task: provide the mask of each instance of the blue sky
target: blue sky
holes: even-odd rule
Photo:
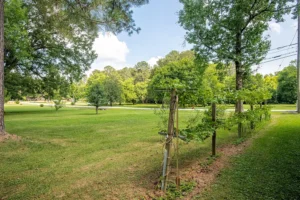
[[[139,8],[135,8],[133,16],[137,25],[143,30],[138,34],[134,34],[130,36],[126,33],[122,33],[118,35],[108,34],[100,34],[99,38],[96,41],[94,47],[98,54],[98,58],[92,66],[92,69],[102,69],[107,65],[111,65],[116,68],[120,69],[127,66],[130,67],[134,66],[138,61],[149,61],[149,63],[154,64],[156,60],[164,56],[173,50],[181,51],[191,49],[193,45],[185,43],[184,37],[185,35],[185,31],[178,23],[178,11],[183,7],[177,0],[150,0],[150,3]],[[274,22],[270,22],[270,30],[265,34],[269,34],[272,44],[272,48],[290,44],[295,33],[296,29],[296,20],[290,19],[290,16],[286,16],[286,21],[282,23],[278,24]],[[274,72],[280,70],[279,66],[282,60],[272,62],[260,65],[259,72],[265,74]],[[296,56],[284,59],[283,66],[286,66],[291,60],[296,59]],[[285,53],[297,50],[293,49],[289,51],[283,51],[280,53]],[[266,57],[272,57],[278,54],[271,54]],[[297,37],[294,38],[294,44],[297,40]]]

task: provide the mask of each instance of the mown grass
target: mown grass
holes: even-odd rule
[[[234,200],[259,199],[263,200],[292,199],[300,199],[300,144],[300,115],[292,114],[282,114],[276,116],[276,123],[260,137],[254,140],[253,144],[246,152],[246,153],[236,157],[231,160],[231,167],[222,171],[216,182],[212,185],[210,189],[194,199],[226,199]]]
[[[157,134],[157,127],[158,117],[150,110],[120,110],[122,109],[100,111],[99,115],[95,115],[95,111],[91,109],[63,108],[57,112],[52,107],[24,106],[5,106],[5,119],[7,132],[21,136],[21,141],[7,141],[0,143],[0,199],[54,199],[58,198],[67,199],[127,199],[140,198],[144,191],[153,191],[161,170],[163,142],[162,137]],[[210,140],[203,143],[192,142],[188,144],[181,143],[180,152],[180,165],[183,169],[189,163],[210,154]],[[229,143],[236,139],[235,131],[230,132],[221,130],[218,134],[218,145]],[[181,126],[194,111],[185,111],[180,113]]]

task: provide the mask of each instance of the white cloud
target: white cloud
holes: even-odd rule
[[[153,65],[157,64],[157,61],[162,58],[164,57],[158,56],[155,57],[150,58],[148,61],[147,61],[150,66],[155,66]]]
[[[281,30],[281,28],[280,24],[279,24],[275,22],[269,22],[269,28],[272,32],[276,32],[276,33],[280,34]]]
[[[102,70],[105,66],[110,65],[117,69],[120,69],[126,66],[126,57],[129,52],[129,50],[126,43],[118,39],[117,36],[112,33],[99,33],[99,35],[97,39],[96,39],[94,43],[93,48],[96,52],[98,56],[98,57],[94,62],[92,65],[92,69],[90,71],[96,69]]]

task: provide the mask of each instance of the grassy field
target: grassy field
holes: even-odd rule
[[[260,137],[254,140],[253,144],[246,152],[246,153],[232,159],[230,168],[223,170],[215,184],[205,193],[194,199],[208,199],[206,200],[217,199],[239,200],[254,199],[268,200],[275,199],[300,199],[300,133],[300,116],[295,114],[283,114],[277,116],[273,125],[267,132]]]
[[[141,108],[158,108],[162,105],[160,104],[134,104],[136,105],[130,104],[124,104],[120,105],[118,104],[114,104],[113,107],[122,107]],[[294,110],[292,111],[296,110],[296,104],[270,104],[270,105],[272,108],[272,110]],[[76,103],[76,106],[87,106],[87,103],[82,101]],[[42,103],[46,103],[47,105],[47,102],[30,102],[39,105]],[[210,106],[205,107],[201,107],[197,106],[193,108],[199,109],[207,108]],[[234,105],[228,105],[226,106],[230,109],[234,109]],[[250,107],[249,105],[245,104],[244,107],[245,109],[249,109]],[[67,106],[71,106],[71,102],[67,102],[66,104]],[[193,107],[184,107],[187,108],[191,108]],[[104,105],[107,106],[109,105]]]
[[[56,198],[67,199],[130,199],[139,198],[148,191],[153,191],[161,171],[163,143],[162,137],[157,134],[157,127],[158,117],[150,110],[105,110],[96,115],[94,110],[90,109],[63,108],[57,112],[52,108],[48,107],[28,106],[5,106],[5,119],[7,132],[21,136],[21,141],[7,141],[0,143],[0,199],[52,199]],[[192,142],[188,144],[181,142],[180,157],[180,166],[184,167],[189,163],[210,154],[210,141],[203,143]],[[236,140],[236,134],[234,130],[232,132],[220,131],[218,141],[218,146]],[[194,111],[185,111],[180,113],[181,126],[187,118],[192,115]]]

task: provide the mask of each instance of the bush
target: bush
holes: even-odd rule
[[[21,102],[18,100],[16,100],[15,103],[18,104]]]
[[[75,102],[71,102],[71,105],[75,105]]]
[[[44,104],[40,104],[40,107],[44,107]]]
[[[59,100],[54,100],[54,104],[56,104],[54,106],[56,111],[57,111],[61,108],[64,107],[64,103],[61,99]]]

